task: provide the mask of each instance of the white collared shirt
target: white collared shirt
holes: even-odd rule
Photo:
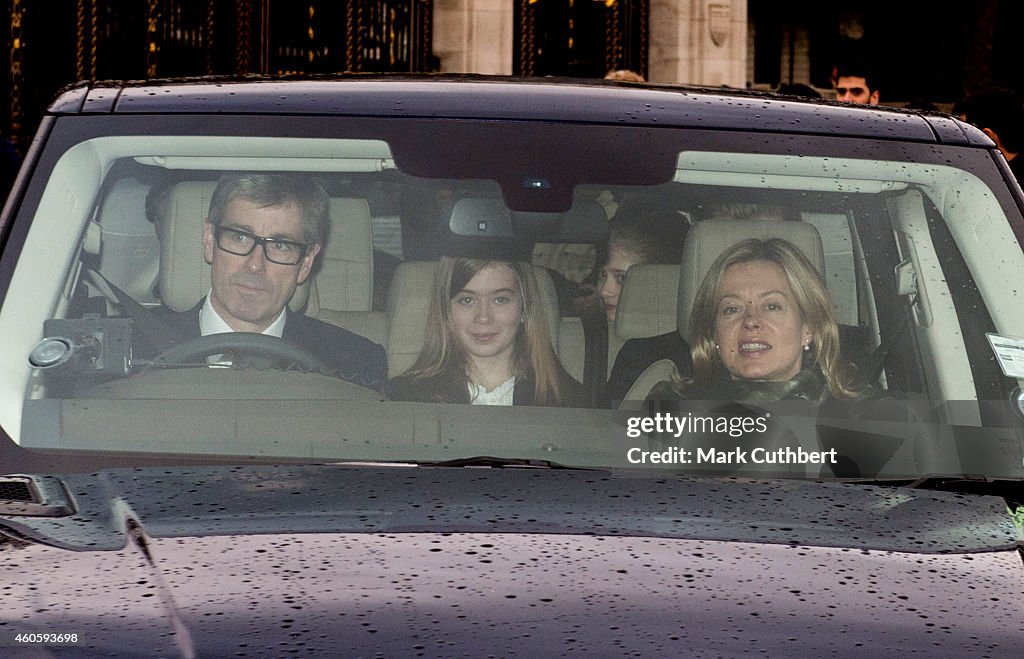
[[[200,332],[201,336],[235,332],[220,315],[213,306],[211,301],[212,289],[207,295],[204,303],[200,310],[199,317]],[[261,334],[282,337],[286,319],[286,312],[284,308],[277,317]],[[222,353],[206,357],[207,363],[212,366],[231,366],[230,362],[223,359]]]
[[[513,376],[490,391],[487,391],[482,387],[471,382],[468,383],[471,404],[476,405],[488,405],[513,406],[514,396],[515,377]]]
[[[199,318],[201,336],[222,333],[228,333],[234,331],[213,307],[211,300],[212,289],[207,295],[203,306],[200,311]],[[262,334],[275,336],[279,338],[283,336],[286,319],[286,310],[282,309],[278,316],[266,329],[261,332]]]

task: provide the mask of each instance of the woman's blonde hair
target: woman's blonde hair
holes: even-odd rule
[[[726,270],[734,264],[762,261],[777,264],[783,271],[800,312],[802,321],[809,329],[812,336],[810,348],[804,355],[803,367],[817,366],[824,377],[833,396],[840,398],[854,397],[855,393],[848,388],[840,355],[839,330],[822,277],[800,249],[784,239],[773,238],[768,240],[754,239],[743,240],[727,249],[715,260],[697,291],[690,320],[689,337],[694,367],[692,382],[697,384],[709,381],[721,364],[715,338],[720,293]]]
[[[523,262],[450,257],[442,257],[439,263],[432,302],[428,317],[424,346],[415,364],[403,377],[412,380],[442,376],[468,381],[470,358],[457,336],[451,309],[451,302],[476,274],[489,267],[507,267],[513,272],[522,302],[522,323],[515,339],[511,367],[515,377],[532,376],[534,383],[534,402],[539,405],[561,405],[563,394],[560,385],[559,373],[561,368],[554,352],[547,318],[541,300],[540,289],[531,265]]]

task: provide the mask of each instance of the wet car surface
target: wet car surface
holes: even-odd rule
[[[1024,351],[1023,196],[997,149],[980,131],[947,116],[819,103],[734,91],[553,80],[352,77],[296,80],[193,80],[76,86],[55,99],[3,214],[0,419],[0,649],[65,656],[397,656],[871,654],[1014,656],[1024,650],[1017,620],[1024,597],[1021,518],[1024,437],[1019,352]],[[541,318],[557,362],[587,395],[561,405],[482,405],[399,398],[389,383],[347,370],[340,348],[315,344],[316,356],[235,334],[148,351],[161,337],[151,318],[186,314],[214,292],[202,233],[219,181],[238,172],[315,179],[329,198],[330,236],[286,312],[346,330],[367,357],[380,353],[392,384],[424,353],[434,282],[446,258],[532,262]],[[818,270],[835,315],[842,357],[869,396],[830,399],[649,401],[656,382],[691,376],[658,345],[686,345],[688,306],[716,249],[753,236],[793,240]],[[579,301],[594,293],[608,231],[638,201],[670,209],[681,254],[673,263],[636,263],[624,275],[615,318],[597,315],[605,343],[592,341],[595,322]],[[627,355],[643,359],[626,392],[611,396],[604,388]],[[265,257],[294,239],[245,226]]]
[[[254,468],[189,468],[173,474],[117,471],[66,479],[78,503],[78,514],[58,521],[21,519],[9,529],[33,545],[17,546],[17,569],[6,570],[7,623],[31,630],[76,629],[89,641],[79,648],[120,654],[141,645],[154,654],[259,654],[270,648],[291,648],[304,653],[383,654],[644,654],[835,653],[855,655],[883,651],[943,654],[952,642],[965,652],[1001,655],[1020,645],[1012,608],[1021,588],[1005,576],[1020,569],[1015,535],[998,498],[832,484],[707,482],[680,478],[612,478],[594,473],[502,470],[495,473],[421,467],[409,475],[387,468]],[[116,504],[87,490],[99,478]],[[154,492],[179,491],[172,501],[149,500]],[[885,525],[874,523],[879,510],[886,510]]]

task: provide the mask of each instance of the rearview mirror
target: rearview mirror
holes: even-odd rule
[[[588,243],[602,242],[607,238],[608,222],[603,208],[595,201],[576,201],[570,209],[564,212],[518,211],[510,210],[500,197],[466,197],[458,200],[453,204],[449,219],[449,228],[455,235],[488,239],[522,239],[549,242]]]

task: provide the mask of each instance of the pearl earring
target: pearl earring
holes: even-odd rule
[[[804,352],[808,352],[810,348],[809,349],[809,344],[804,344],[803,346],[803,350]]]

